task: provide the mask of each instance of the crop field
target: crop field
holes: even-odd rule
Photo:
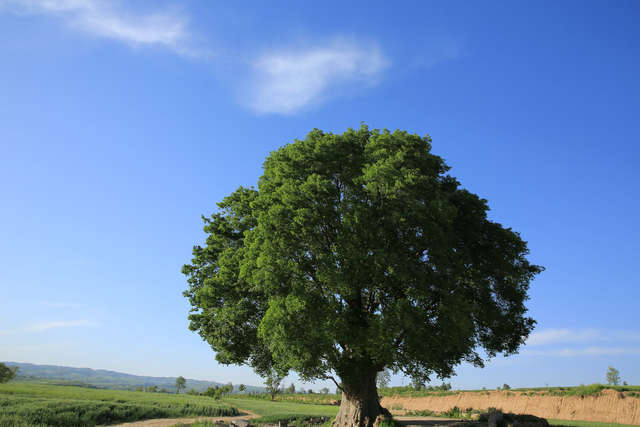
[[[226,403],[213,400],[209,397],[127,391],[93,389],[77,387],[27,383],[0,384],[0,427],[27,426],[90,426],[140,420],[144,419],[195,416],[223,416],[238,415],[238,410]]]
[[[266,418],[272,419],[281,417],[296,416],[327,416],[332,417],[336,415],[338,410],[338,406],[324,405],[315,404],[290,401],[273,401],[265,399],[248,398],[242,395],[228,396],[221,401],[231,406],[250,411]]]
[[[269,393],[255,393],[257,394],[237,395],[232,395],[230,398],[257,401],[268,401],[272,403],[277,402],[292,402],[304,404],[319,405],[337,405],[341,398],[341,394],[322,394],[318,393],[314,394],[303,394],[279,393],[274,396],[274,402],[271,402],[272,398]]]

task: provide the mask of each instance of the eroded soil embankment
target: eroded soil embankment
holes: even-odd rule
[[[492,391],[488,392],[462,392],[453,395],[414,397],[384,397],[381,404],[393,413],[401,414],[407,411],[415,411],[428,410],[436,412],[444,412],[456,406],[461,409],[471,408],[479,410],[485,410],[492,407],[516,414],[530,414],[545,418],[571,420],[593,421],[640,425],[640,398],[626,397],[614,390],[604,390],[599,395],[576,396],[527,395],[523,392]]]

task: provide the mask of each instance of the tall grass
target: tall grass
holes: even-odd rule
[[[256,399],[249,399],[238,396],[229,396],[222,399],[222,402],[229,404],[231,406],[250,411],[264,417],[275,416],[308,416],[312,417],[321,416],[327,416],[332,417],[336,415],[339,409],[337,406],[325,405],[301,404],[297,402],[287,401],[275,401]]]
[[[324,405],[329,405],[334,404],[341,399],[341,394],[322,394],[318,393],[314,394],[294,393],[278,393],[273,397],[273,401],[283,402],[287,402],[285,401],[307,404]],[[267,393],[254,393],[250,394],[241,394],[231,395],[228,397],[235,398],[271,401],[272,399],[271,394]]]
[[[583,421],[569,420],[565,420],[547,419],[548,423],[552,426],[562,427],[560,426],[569,427],[633,427],[632,425],[624,424],[620,424],[599,422]]]
[[[205,397],[176,395],[109,390],[86,389],[78,387],[26,384],[15,383],[0,385],[0,427],[17,426],[91,426],[99,424],[109,424],[153,418],[192,416],[225,416],[238,414],[237,409]]]

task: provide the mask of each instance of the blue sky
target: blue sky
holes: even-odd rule
[[[199,1],[0,0],[0,360],[112,369],[136,374],[177,376],[254,384],[262,382],[249,368],[218,366],[209,347],[187,328],[188,303],[181,293],[187,286],[179,267],[190,259],[191,247],[204,239],[200,215],[213,213],[216,203],[239,186],[256,184],[267,153],[315,128],[339,133],[364,121],[374,128],[403,129],[433,138],[433,152],[444,157],[465,187],[489,200],[491,218],[515,229],[529,242],[532,260],[548,269],[533,282],[528,307],[539,325],[519,356],[497,358],[483,370],[462,366],[451,381],[454,387],[567,385],[603,381],[608,364],[615,366],[627,382],[640,384],[640,332],[636,312],[640,305],[638,247],[640,96],[640,3],[631,1],[573,2],[300,2],[238,3]],[[407,381],[395,375],[394,385]]]

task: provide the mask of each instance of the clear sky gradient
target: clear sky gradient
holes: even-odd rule
[[[530,313],[538,322],[536,331],[518,356],[497,358],[483,370],[462,366],[451,380],[453,387],[569,385],[604,381],[607,365],[614,365],[628,383],[640,384],[640,289],[638,280],[640,125],[640,5],[638,1],[421,2],[280,2],[0,0],[0,360],[110,369],[136,374],[174,376],[253,384],[262,382],[249,368],[218,366],[210,348],[187,328],[188,303],[181,293],[187,286],[179,268],[190,259],[191,247],[204,239],[200,215],[213,213],[216,203],[239,186],[255,185],[268,152],[316,128],[339,133],[364,121],[372,128],[403,129],[433,138],[433,152],[444,157],[463,186],[489,200],[491,218],[520,232],[531,248],[530,260],[547,268],[531,287]],[[396,375],[393,384],[408,382]]]

